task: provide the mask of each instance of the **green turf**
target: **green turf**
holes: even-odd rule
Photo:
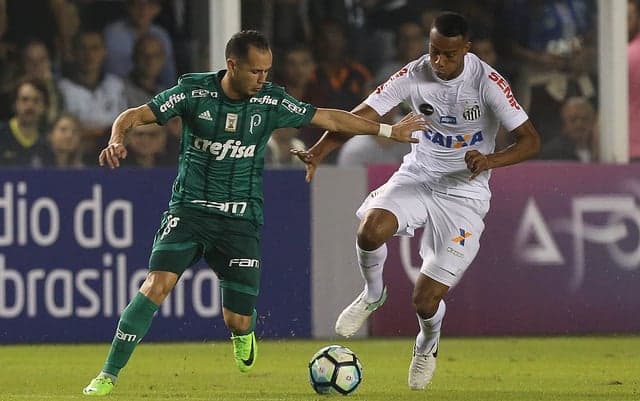
[[[406,385],[406,376],[412,341],[407,339],[340,341],[359,355],[364,368],[364,381],[356,393],[347,399],[368,401],[407,400],[539,401],[544,400],[640,400],[640,337],[575,338],[534,338],[444,339],[441,344],[438,370],[430,388],[424,392],[411,392]],[[245,376],[237,372],[232,357],[231,342],[176,344],[141,344],[126,369],[122,371],[114,392],[105,400],[259,400],[266,401],[289,400],[325,400],[329,397],[315,395],[307,382],[307,360],[318,349],[332,341],[287,341],[260,341],[260,358],[255,369]],[[46,401],[90,399],[81,395],[81,390],[98,371],[108,350],[108,345],[58,345],[4,346],[0,347],[0,400]]]

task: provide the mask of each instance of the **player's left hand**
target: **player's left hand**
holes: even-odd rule
[[[419,143],[418,139],[412,137],[412,133],[416,131],[423,130],[427,128],[426,122],[423,116],[413,113],[409,113],[401,120],[392,126],[392,133],[390,138],[398,142]]]
[[[315,172],[317,167],[318,162],[313,154],[305,150],[294,149],[290,149],[290,153],[296,156],[305,164],[306,170],[305,182],[310,183],[313,178]]]
[[[469,170],[472,174],[468,180],[472,180],[476,177],[481,173],[490,169],[490,163],[488,157],[476,150],[472,150],[465,153],[465,161]]]

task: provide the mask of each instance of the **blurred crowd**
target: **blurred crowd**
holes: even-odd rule
[[[274,68],[270,79],[286,88],[292,96],[318,106],[352,110],[369,92],[410,61],[426,53],[431,22],[440,9],[462,12],[472,22],[472,51],[506,77],[543,138],[541,159],[564,159],[585,162],[598,161],[597,1],[591,0],[242,0],[242,29],[261,29],[271,40],[274,53]],[[181,73],[206,70],[206,45],[193,52],[194,44],[208,41],[205,0],[0,0],[0,166],[69,167],[96,166],[97,154],[108,138],[112,122],[121,111],[147,102],[156,93],[175,84]],[[148,125],[130,133],[127,165],[145,167],[176,165],[182,123],[176,118],[164,126]],[[346,166],[400,162],[409,146],[374,137],[360,136],[350,141],[325,162]],[[288,149],[309,147],[323,132],[304,128],[277,130],[270,141],[266,158],[268,167],[300,166]],[[637,110],[640,99],[640,14],[637,0],[628,0],[630,110]],[[630,112],[630,158],[640,160],[640,113]],[[385,115],[388,122],[398,121],[409,109],[403,104]],[[507,132],[499,133],[497,148],[509,146],[513,140]]]

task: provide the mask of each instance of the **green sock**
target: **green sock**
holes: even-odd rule
[[[254,331],[256,325],[257,317],[257,313],[255,309],[254,308],[252,315],[251,322],[249,327],[246,331],[240,332],[232,332],[233,335],[240,336],[249,334]]]
[[[126,364],[138,343],[139,343],[150,328],[154,313],[158,310],[158,306],[139,291],[124,310],[120,318],[116,332],[106,361],[102,371],[113,376],[117,376],[119,372]]]

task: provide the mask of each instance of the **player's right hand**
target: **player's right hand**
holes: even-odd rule
[[[305,182],[310,183],[317,167],[317,162],[313,154],[305,150],[291,149],[290,153],[296,156],[305,164],[306,170]]]
[[[125,159],[127,155],[127,151],[125,147],[122,143],[110,143],[107,147],[102,150],[99,155],[99,165],[102,166],[106,164],[112,169],[120,166],[120,159]]]

